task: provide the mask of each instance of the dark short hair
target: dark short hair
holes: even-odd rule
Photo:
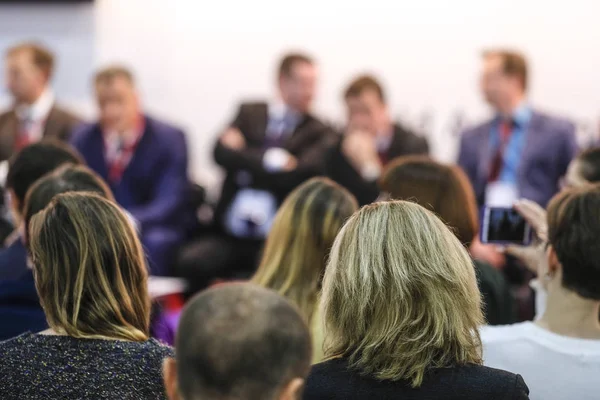
[[[561,192],[552,199],[548,206],[548,232],[549,242],[552,246],[562,266],[563,279],[562,283],[564,287],[575,292],[580,296],[589,299],[600,300],[600,245],[598,239],[600,235],[600,184],[590,185],[574,188]]]
[[[114,79],[118,78],[122,78],[128,81],[129,83],[134,84],[134,77],[132,72],[127,68],[121,65],[114,65],[102,69],[97,72],[95,76],[94,81],[96,85],[103,84],[111,83]]]
[[[283,57],[280,63],[279,68],[279,77],[284,77],[282,76],[288,77],[292,75],[292,71],[295,65],[302,63],[311,64],[311,66],[314,62],[313,59],[309,56],[305,54],[301,53],[289,53]]]
[[[10,160],[6,182],[6,188],[13,190],[19,203],[19,211],[23,212],[25,196],[30,187],[40,178],[63,164],[83,164],[84,162],[80,156],[72,147],[65,143],[51,139],[43,139],[42,141],[29,145],[13,156]]]
[[[296,377],[305,378],[310,369],[311,343],[308,329],[296,309],[286,300],[273,291],[250,284],[226,284],[203,292],[190,301],[184,310],[179,325],[176,342],[176,351],[179,389],[183,397],[188,399],[220,397],[244,398],[250,400],[269,399],[286,384]]]
[[[384,103],[386,102],[386,96],[382,87],[382,86],[376,78],[370,75],[361,75],[353,80],[348,86],[344,94],[344,99],[361,96],[364,92],[369,91],[375,92],[379,99]]]
[[[520,53],[512,50],[500,49],[490,49],[483,52],[483,58],[496,57],[500,57],[502,61],[502,71],[505,75],[517,77],[520,80],[523,90],[526,90],[528,85],[528,68],[526,58]]]
[[[53,53],[42,45],[32,42],[25,42],[12,47],[6,53],[8,57],[24,52],[27,52],[31,54],[33,64],[39,69],[45,73],[48,78],[52,76],[54,65],[54,57]]]
[[[59,194],[69,192],[85,192],[97,194],[109,200],[114,200],[113,194],[108,186],[101,177],[87,167],[82,165],[63,165],[36,181],[29,190],[26,196],[23,216],[23,220],[25,224],[25,240],[29,243],[29,224],[33,216],[48,206],[54,197]]]
[[[441,164],[425,156],[405,156],[396,159],[389,164],[382,175],[380,184],[382,188],[392,199],[413,201],[437,214],[451,229],[463,244],[469,245],[477,234],[479,226],[476,201],[474,191],[466,175],[458,166]]]
[[[578,155],[576,159],[580,164],[580,172],[582,176],[586,181],[591,182],[600,182],[600,147],[596,147],[587,150]]]

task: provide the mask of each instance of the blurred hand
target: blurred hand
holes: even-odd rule
[[[222,135],[220,139],[220,143],[224,146],[232,150],[237,150],[235,151],[243,150],[246,146],[246,141],[243,135],[239,129],[232,127],[226,130]]]
[[[506,263],[506,258],[504,254],[494,245],[484,244],[477,237],[471,244],[470,248],[470,252],[473,258],[482,261],[486,262],[491,265],[498,269],[503,268]]]
[[[535,234],[535,239],[533,243],[528,246],[510,245],[505,248],[505,253],[513,256],[523,262],[528,269],[537,274],[540,269],[544,267],[545,259],[545,247],[548,239],[547,214],[545,210],[536,203],[529,200],[520,200],[514,204],[515,210],[530,224]]]
[[[283,168],[283,171],[288,172],[292,171],[296,169],[298,165],[298,161],[297,158],[290,154],[286,163]]]
[[[360,172],[368,165],[380,165],[380,162],[377,150],[373,136],[366,132],[358,130],[354,130],[349,132],[344,139],[342,145],[342,152],[348,159],[355,169]]]

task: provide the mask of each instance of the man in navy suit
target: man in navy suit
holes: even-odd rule
[[[568,164],[578,151],[574,125],[568,121],[536,111],[526,102],[527,76],[527,63],[522,55],[511,51],[496,50],[485,53],[481,85],[484,96],[495,112],[494,118],[463,133],[457,162],[466,172],[474,187],[479,205],[487,204],[501,206],[512,206],[513,201],[522,197],[532,200],[544,206],[559,189],[559,181],[566,171]]]
[[[175,251],[185,236],[187,219],[189,215],[186,205],[186,195],[189,187],[187,146],[184,133],[176,128],[142,114],[132,74],[125,68],[117,66],[101,70],[95,77],[95,86],[101,121],[83,127],[73,133],[72,142],[82,155],[89,166],[108,182],[118,203],[128,211],[137,223],[148,258],[152,274],[159,275],[167,274]]]

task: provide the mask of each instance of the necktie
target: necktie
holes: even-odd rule
[[[496,152],[492,161],[489,177],[489,182],[493,182],[498,180],[500,176],[502,169],[504,161],[504,153],[511,136],[514,124],[512,120],[508,119],[502,121],[499,128],[499,144],[496,150]]]
[[[33,123],[32,117],[28,116],[21,121],[19,127],[19,131],[17,137],[15,145],[17,151],[22,149],[31,143],[31,131]]]

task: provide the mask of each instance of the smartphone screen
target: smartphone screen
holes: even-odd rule
[[[483,212],[481,234],[480,234],[482,243],[514,244],[527,245],[531,240],[531,227],[526,222],[523,217],[511,208],[486,207]]]

